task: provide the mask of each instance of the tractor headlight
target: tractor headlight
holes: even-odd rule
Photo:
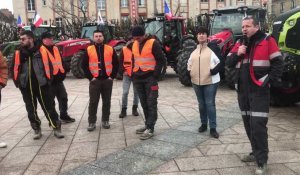
[[[294,20],[290,20],[288,23],[290,27],[291,25],[291,27],[295,25],[295,21]]]

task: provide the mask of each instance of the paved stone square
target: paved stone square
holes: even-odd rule
[[[252,163],[241,163],[240,157],[250,152],[250,145],[243,126],[237,103],[235,91],[230,90],[223,85],[219,87],[216,100],[217,106],[217,129],[220,133],[220,139],[212,139],[207,132],[201,135],[197,131],[200,124],[197,100],[192,88],[182,86],[174,72],[169,67],[166,79],[159,83],[158,118],[155,130],[155,135],[151,140],[140,141],[134,130],[144,125],[143,115],[137,117],[130,115],[123,119],[119,119],[122,91],[122,81],[114,80],[110,120],[111,129],[107,130],[100,128],[101,114],[101,102],[99,106],[97,126],[95,132],[87,132],[88,119],[88,79],[76,79],[70,75],[64,80],[69,96],[69,114],[76,119],[76,123],[64,124],[61,128],[66,137],[60,140],[55,138],[39,106],[38,113],[42,121],[42,139],[37,141],[32,139],[33,132],[30,126],[21,93],[14,86],[10,79],[8,85],[2,92],[2,103],[0,107],[0,141],[5,141],[9,147],[0,150],[0,175],[13,175],[24,174],[28,175],[45,174],[88,174],[118,175],[123,174],[132,175],[137,174],[160,175],[244,175],[253,174],[256,166]],[[269,139],[269,175],[291,175],[300,174],[300,110],[299,106],[280,108],[271,108],[268,125]],[[127,114],[131,114],[132,96],[131,90]],[[140,105],[138,111],[142,114],[142,109]]]

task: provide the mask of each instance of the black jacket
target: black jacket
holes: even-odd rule
[[[104,61],[104,44],[98,45],[95,44],[98,57],[100,63],[99,64],[101,70],[99,72],[99,77],[98,75],[97,79],[105,79],[109,78],[106,72]],[[93,75],[91,73],[89,69],[89,56],[88,58],[87,50],[84,50],[82,61],[82,66],[81,66],[85,74],[86,78],[89,78],[87,79],[91,80],[93,79]],[[115,78],[118,71],[119,65],[117,54],[115,50],[113,50],[112,63],[113,68],[110,76],[113,80]]]
[[[38,51],[38,47],[34,47],[30,49],[29,49],[21,47],[18,49],[20,52],[20,64],[19,68],[18,73],[19,74],[17,80],[13,79],[16,86],[16,87],[21,88],[25,88],[27,87],[29,78],[33,81],[37,81],[39,85],[39,86],[43,86],[47,85],[51,83],[51,79],[49,80],[46,76],[42,59]],[[14,71],[15,59],[15,55],[14,55],[11,66],[10,70],[12,70],[12,74],[14,78]],[[52,74],[53,70],[50,68],[53,67],[49,65],[51,74]],[[31,67],[30,71],[31,70],[29,75],[29,69]]]
[[[153,56],[155,57],[156,63],[155,70],[153,71],[143,71],[139,69],[137,72],[133,72],[133,79],[141,79],[146,78],[152,76],[157,79],[159,79],[161,73],[164,66],[166,66],[166,60],[165,55],[163,52],[162,46],[161,46],[159,42],[155,40],[153,44],[152,51]],[[140,52],[142,50],[147,40],[152,39],[151,37],[147,37],[141,44],[140,42],[140,48],[139,46]]]

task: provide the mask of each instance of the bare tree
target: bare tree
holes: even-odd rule
[[[61,17],[62,18],[63,30],[68,31],[66,32],[67,36],[68,34],[72,36],[73,37],[79,37],[81,28],[84,23],[91,20],[88,16],[87,10],[88,6],[87,7],[88,0],[56,0],[54,5],[48,8],[52,9],[59,17]],[[52,3],[52,0],[48,0],[51,1]]]
[[[0,44],[4,42],[11,41],[16,39],[17,27],[15,23],[16,20],[14,19],[13,15],[8,15],[3,12],[0,9],[0,40]]]

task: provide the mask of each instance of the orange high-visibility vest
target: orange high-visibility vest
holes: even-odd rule
[[[66,72],[65,71],[62,65],[62,61],[58,48],[55,46],[53,46],[54,57],[52,54],[46,47],[42,45],[40,48],[40,51],[44,65],[45,63],[49,64],[48,61],[49,58],[53,67],[53,75],[57,75],[59,71],[62,73]]]
[[[87,51],[87,53],[89,57],[89,69],[94,78],[98,77],[99,75],[99,70],[101,70],[100,66],[99,68],[100,59],[98,59],[98,57],[95,45],[90,45],[92,46],[88,46]],[[112,72],[112,67],[113,69],[112,63],[113,49],[111,46],[104,44],[104,62],[107,75],[110,76]]]
[[[20,52],[21,51],[17,50],[15,52],[15,56],[14,71],[13,69],[14,73],[14,80],[17,80],[19,71],[20,61]]]
[[[132,51],[125,46],[124,48],[123,46],[123,57],[124,59],[123,66],[129,77],[130,76],[131,78],[132,72]]]
[[[152,49],[155,39],[148,39],[142,49],[142,52],[140,53],[139,45],[138,41],[135,41],[133,44],[132,51],[134,58],[134,67],[133,72],[137,72],[140,68],[143,71],[154,71],[156,63],[156,61],[154,56],[152,53]]]
[[[15,56],[14,71],[14,80],[17,80],[19,72],[20,60],[20,51],[18,50],[15,51]],[[51,78],[49,64],[48,59],[44,60],[43,58],[44,69],[45,69],[46,76],[49,80]]]

